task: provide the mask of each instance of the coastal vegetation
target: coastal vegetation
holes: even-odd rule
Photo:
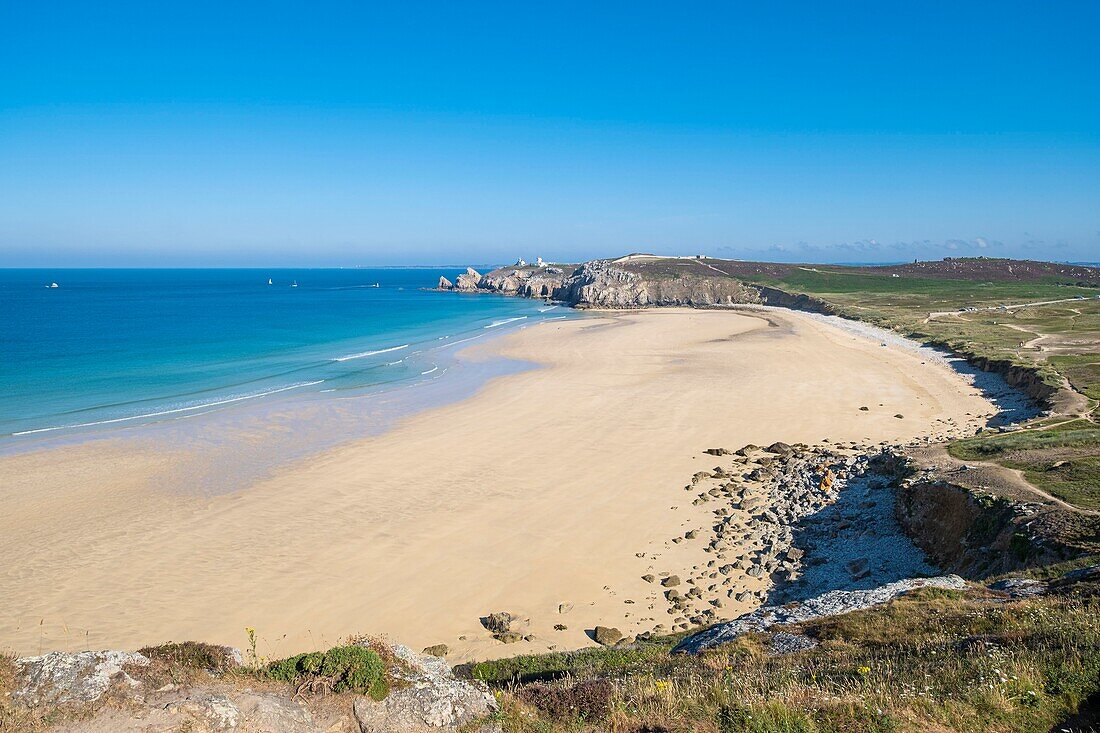
[[[696,656],[672,653],[679,637],[650,640],[631,650],[603,649],[484,662],[469,667],[468,673],[495,686],[502,703],[500,717],[504,730],[525,733],[567,731],[699,731],[768,733],[874,731],[1043,731],[1074,714],[1096,690],[1100,672],[1100,607],[1095,596],[1079,587],[1051,596],[1013,600],[979,585],[964,592],[934,589],[916,591],[886,606],[749,635]],[[806,634],[820,643],[813,649],[778,655],[770,650],[775,634]],[[607,703],[601,707],[590,704],[595,679],[608,683]],[[579,698],[571,708],[561,705],[572,697]]]
[[[272,662],[258,671],[261,676],[293,685],[297,691],[369,694],[375,700],[384,699],[388,693],[384,662],[378,652],[358,645],[336,646],[324,652],[311,652]]]

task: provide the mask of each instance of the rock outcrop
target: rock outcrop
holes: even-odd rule
[[[959,576],[949,575],[931,578],[901,580],[868,590],[832,591],[805,601],[778,606],[766,606],[741,616],[731,621],[717,625],[685,639],[675,648],[673,652],[696,653],[732,641],[747,633],[765,631],[776,625],[797,623],[861,610],[884,604],[915,589],[929,587],[958,590],[966,590],[966,582]]]
[[[472,268],[468,267],[465,273],[460,274],[456,279],[453,288],[460,291],[476,291],[482,278],[481,274]]]
[[[74,703],[90,703],[98,701],[112,685],[118,684],[134,689],[140,685],[125,669],[126,665],[145,666],[149,664],[149,659],[140,654],[118,651],[86,651],[77,653],[52,652],[44,655],[19,659],[17,665],[22,685],[12,693],[15,700],[30,707],[42,705],[54,705]]]

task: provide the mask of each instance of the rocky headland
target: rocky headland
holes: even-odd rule
[[[452,282],[441,276],[438,289],[469,293],[490,293],[553,300],[579,308],[641,308],[655,306],[683,306],[704,307],[763,302],[758,290],[717,273],[712,277],[685,274],[658,278],[627,266],[620,261],[594,260],[578,265],[518,265],[495,269],[483,275],[470,267]]]

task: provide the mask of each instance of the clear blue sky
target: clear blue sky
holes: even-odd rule
[[[971,254],[1100,261],[1100,2],[1027,2],[418,3],[68,2],[0,0],[0,266],[324,265],[492,262],[539,256],[563,260],[640,250],[788,260],[879,261]]]

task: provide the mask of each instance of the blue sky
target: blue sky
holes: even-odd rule
[[[354,265],[492,262],[539,256],[562,260],[644,251],[782,260],[886,261],[976,254],[1100,261],[1100,2],[599,3],[89,3],[0,0],[0,266]]]

